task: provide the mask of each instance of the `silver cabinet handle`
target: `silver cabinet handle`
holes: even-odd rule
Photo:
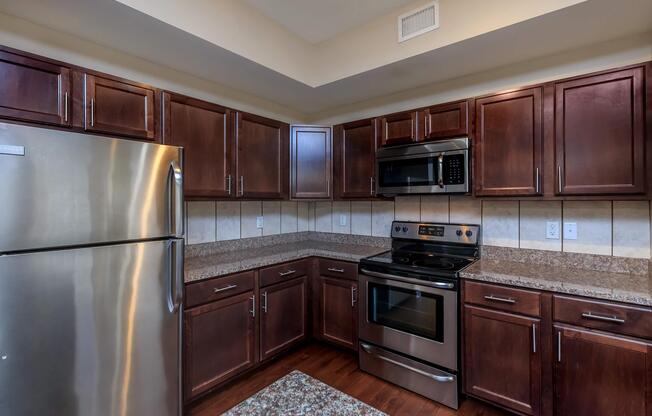
[[[374,177],[370,177],[370,195],[373,196],[375,191],[374,186]]]
[[[326,270],[333,272],[339,273],[343,273],[346,271],[343,269],[333,268],[329,268]]]
[[[69,93],[67,92],[65,92],[64,97],[64,121],[67,122],[68,122],[68,117],[69,97]]]
[[[228,195],[231,195],[232,193],[232,175],[230,174],[226,176],[227,186],[227,191]]]
[[[582,313],[582,317],[586,319],[602,321],[606,322],[622,324],[625,323],[625,320],[617,317],[618,316],[607,316],[594,314],[591,312],[585,312],[587,313]]]
[[[540,193],[540,172],[538,166],[535,170],[535,191],[537,194]]]
[[[557,361],[560,362],[561,362],[561,331],[558,331],[557,336]]]
[[[240,176],[240,195],[243,196],[244,194],[244,176]]]
[[[351,286],[351,306],[354,307],[357,300],[355,295],[357,290],[354,286]]]
[[[432,379],[438,382],[453,382],[456,378],[453,376],[443,376],[432,374],[427,372],[408,365],[373,352],[374,348],[372,346],[362,343],[361,342],[361,346],[366,353],[373,355],[382,360],[387,362],[398,366],[421,375]]]
[[[284,277],[284,276],[288,276],[293,274],[296,273],[296,270],[289,270],[285,272],[279,272],[279,276]]]
[[[484,296],[484,299],[491,301],[505,303],[511,304],[515,304],[516,303],[516,299],[512,298],[505,298],[493,295],[488,295]]]
[[[214,288],[213,291],[216,294],[221,292],[226,291],[233,289],[237,287],[237,285],[227,285],[227,286],[219,288]]]
[[[256,303],[255,299],[255,295],[254,295],[249,298],[252,300],[252,308],[249,312],[251,313],[252,317],[255,317]]]
[[[537,352],[536,343],[537,345],[536,336],[536,324],[533,323],[532,326],[532,352],[535,353]]]
[[[438,186],[441,188],[445,187],[444,186],[443,171],[443,163],[444,155],[442,152],[438,157]]]
[[[90,119],[91,127],[95,126],[94,125],[94,98],[91,98],[90,107],[90,115],[91,121]]]
[[[267,300],[267,292],[263,292],[262,296],[263,298],[263,304],[262,306],[263,312],[267,313],[268,309]]]
[[[562,185],[562,174],[561,165],[558,165],[558,191],[561,195],[563,186]]]

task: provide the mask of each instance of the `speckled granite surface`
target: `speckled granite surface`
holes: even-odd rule
[[[229,416],[260,415],[270,416],[283,415],[311,415],[328,416],[353,415],[386,416],[386,414],[299,371],[294,371],[249,398],[223,414]]]

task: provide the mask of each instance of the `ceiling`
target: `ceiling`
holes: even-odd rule
[[[342,33],[369,22],[414,1],[414,0],[267,0],[242,0],[247,3],[309,43],[315,44],[324,41]]]

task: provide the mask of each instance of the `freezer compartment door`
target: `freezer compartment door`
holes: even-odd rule
[[[180,301],[183,269],[182,240],[166,240],[151,242],[0,256],[0,400],[0,415],[179,415],[181,402],[180,383]]]
[[[0,219],[0,253],[42,248],[84,245],[183,235],[182,148],[127,140],[107,138],[54,130],[0,123],[0,200],[3,204]]]

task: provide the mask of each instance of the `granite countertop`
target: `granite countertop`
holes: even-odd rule
[[[352,261],[356,262],[363,258],[384,252],[388,248],[355,244],[349,244],[321,241],[311,241],[307,240],[280,244],[270,246],[258,247],[212,254],[189,257],[185,259],[185,279],[186,283],[266,266],[313,256],[325,257],[339,260]]]
[[[609,300],[647,306],[652,306],[652,274],[648,272],[643,274],[619,273],[549,265],[518,262],[499,259],[481,259],[463,270],[459,275],[463,278],[536,289]]]

